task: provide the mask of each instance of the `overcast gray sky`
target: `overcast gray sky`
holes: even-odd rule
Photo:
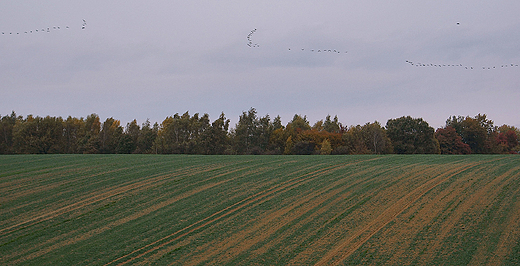
[[[165,117],[178,113],[208,113],[212,122],[223,112],[235,124],[241,112],[255,106],[259,115],[281,116],[285,125],[295,114],[306,115],[312,124],[330,114],[347,126],[379,121],[384,125],[388,119],[407,115],[424,118],[434,128],[441,127],[451,115],[473,116],[483,112],[498,125],[507,124],[520,127],[520,62],[520,1],[512,0],[437,0],[293,1],[229,1],[165,1],[99,0],[77,1],[54,0],[38,1],[17,0],[0,2],[0,114],[40,115],[85,117],[96,112],[103,120],[110,117],[121,120],[122,126],[136,118],[141,125],[148,117],[152,122],[162,122]],[[419,63],[445,66],[415,66]],[[83,19],[88,23],[82,31]]]

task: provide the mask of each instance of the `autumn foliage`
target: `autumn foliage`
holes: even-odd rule
[[[514,127],[506,125],[497,127],[484,115],[479,114],[474,117],[452,116],[446,122],[446,126],[435,130],[423,119],[406,116],[388,120],[385,127],[376,121],[362,125],[343,126],[336,117],[329,116],[311,125],[305,116],[297,114],[284,126],[279,115],[273,119],[268,115],[259,118],[256,109],[252,108],[239,116],[239,122],[231,129],[228,120],[223,113],[212,123],[208,114],[200,115],[196,112],[193,116],[187,112],[167,117],[161,124],[146,122],[140,125],[134,120],[123,127],[120,121],[111,117],[102,122],[97,114],[92,114],[84,118],[41,117],[29,115],[25,118],[13,114],[0,117],[0,154],[95,153],[110,154],[119,153],[202,154],[285,154],[310,155],[367,154],[473,154],[520,153],[519,141],[520,131]]]

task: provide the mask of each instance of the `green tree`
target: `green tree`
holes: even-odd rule
[[[361,127],[361,134],[363,139],[365,143],[365,147],[369,150],[374,154],[387,154],[393,152],[393,148],[391,142],[386,133],[386,130],[381,126],[379,122],[375,121],[374,123],[367,123]]]
[[[251,108],[248,112],[244,112],[240,115],[239,120],[235,128],[232,132],[234,148],[238,154],[262,154],[265,152],[269,145],[270,136],[274,129],[274,127],[270,120],[269,114],[262,118],[259,118],[255,108]]]
[[[174,122],[174,118],[170,116],[171,117],[166,117],[161,123],[158,130],[152,149],[157,153],[164,154],[169,154],[173,153],[173,151],[171,147],[173,141],[173,134],[170,129],[170,125]]]
[[[256,144],[258,151],[258,153],[262,153],[263,154],[268,149],[270,138],[271,135],[274,130],[274,126],[270,119],[270,117],[267,113],[267,115],[258,119],[258,121],[256,133],[256,137],[257,139]]]
[[[122,134],[119,139],[115,152],[118,154],[130,154],[134,152],[136,148],[136,144],[133,140],[131,136],[127,134]]]
[[[293,139],[292,141],[292,136],[289,136],[286,140],[286,142],[284,146],[284,150],[283,154],[286,155],[288,155],[293,154],[293,150],[295,145]]]
[[[285,130],[286,139],[288,140],[289,137],[291,137],[291,142],[286,142],[284,150],[284,154],[309,154],[313,153],[316,143],[307,141],[302,139],[298,137],[303,131],[312,130],[308,120],[306,116],[302,116],[297,114],[295,114],[292,120],[286,125]],[[286,145],[291,144],[290,147]]]
[[[324,124],[323,120],[320,120],[316,122],[311,128],[311,130],[317,131],[320,132],[318,131],[323,131],[324,129],[323,123]]]
[[[13,110],[10,116],[7,115],[1,118],[0,123],[0,154],[13,154],[15,149],[13,139],[13,130],[17,120],[22,120],[23,118],[17,116]]]
[[[366,144],[365,139],[363,135],[363,131],[362,126],[358,125],[349,127],[347,131],[343,133],[342,137],[344,145],[335,151],[336,154],[369,154],[370,152]]]
[[[85,120],[85,133],[80,143],[80,153],[94,154],[100,152],[101,144],[100,138],[101,124],[99,116],[96,114],[90,114]]]
[[[327,155],[331,154],[332,150],[332,147],[328,139],[326,139],[322,142],[320,152],[321,155]]]
[[[52,117],[48,116],[44,118],[38,116],[34,117],[32,115],[28,115],[26,119],[18,121],[13,128],[14,143],[17,148],[19,153],[34,154],[63,153],[62,149],[64,140],[63,133],[63,119],[60,117]]]
[[[206,146],[205,150],[205,154],[210,154],[212,155],[217,154],[221,154],[230,153],[230,139],[228,129],[229,131],[229,126],[230,120],[226,118],[224,113],[221,113],[218,119],[217,119],[212,123],[210,128],[206,132],[204,137]]]
[[[275,120],[274,127],[275,128],[272,132],[270,136],[268,149],[268,153],[271,154],[283,154],[285,150],[285,146],[287,142],[287,140],[289,136],[287,132],[283,126],[282,126],[278,128],[276,128],[276,118]]]
[[[388,120],[386,127],[387,131],[387,134],[391,141],[395,152],[399,154],[426,154],[439,153],[438,141],[434,138],[434,129],[427,124],[422,118],[413,118],[409,116]]]
[[[308,120],[307,121],[307,117],[305,116],[302,117],[301,115],[295,114],[292,120],[288,123],[286,128],[290,128],[290,129],[294,135],[296,135],[303,131],[312,129],[311,128],[311,127]]]
[[[239,116],[239,120],[233,132],[234,147],[238,154],[250,154],[253,150],[255,143],[255,139],[257,132],[258,121],[256,109],[252,108],[246,113],[245,111]]]
[[[81,152],[81,141],[85,138],[86,132],[86,124],[83,118],[80,119],[69,116],[64,122],[64,127],[65,149],[65,153],[73,154]]]
[[[189,112],[185,112],[181,117],[177,112],[173,117],[171,116],[166,118],[162,123],[158,133],[158,137],[156,140],[159,152],[159,153],[176,154],[186,153],[187,145],[190,139],[190,118]]]
[[[199,118],[198,112],[191,117],[187,111],[181,117],[178,113],[171,117],[167,117],[162,123],[158,131],[157,137],[155,140],[153,149],[160,153],[179,154],[204,154],[206,145],[204,139],[206,130],[210,129],[209,116],[210,115],[206,114]]]
[[[210,120],[208,114],[204,114],[200,118],[197,112],[190,120],[190,134],[188,144],[185,153],[194,154],[206,154],[205,147],[208,145],[205,145],[205,132],[211,128]]]
[[[330,115],[327,115],[327,116],[324,123],[323,124],[323,129],[328,132],[331,133],[340,133],[342,128],[342,124],[338,121],[338,119],[336,115],[333,120],[330,119]]]
[[[158,133],[159,126],[156,122],[152,127],[150,122],[148,118],[142,125],[137,141],[137,147],[135,152],[138,153],[152,153],[157,152],[152,149],[154,142],[157,137]]]
[[[124,134],[129,135],[131,138],[136,147],[139,137],[141,133],[141,129],[136,120],[134,119],[132,122],[128,123],[127,124],[125,129]]]
[[[127,124],[124,131],[119,140],[118,144],[116,148],[116,153],[121,154],[127,154],[136,153],[139,136],[141,132],[139,125],[138,125],[136,120],[135,119],[131,122]]]
[[[278,114],[278,117],[277,115],[273,121],[273,130],[278,130],[276,129],[284,128],[284,125],[283,127],[281,120],[281,118]]]
[[[107,154],[113,154],[117,152],[117,148],[119,144],[120,139],[123,134],[123,129],[120,125],[120,121],[115,119],[111,117],[106,119],[102,126],[99,136],[100,136],[100,153]]]

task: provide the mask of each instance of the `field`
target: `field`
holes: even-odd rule
[[[427,155],[405,156],[246,156],[131,155],[25,155],[21,156],[0,156],[0,265],[132,265],[136,264],[179,265],[351,265],[368,264],[413,265],[520,265],[520,156],[449,156]]]

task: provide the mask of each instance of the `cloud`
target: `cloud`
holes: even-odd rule
[[[407,115],[424,118],[435,125],[442,125],[449,115],[474,115],[479,112],[489,112],[489,118],[520,126],[520,121],[513,115],[520,110],[514,99],[518,99],[519,69],[483,72],[454,68],[412,67],[406,60],[430,64],[460,64],[476,66],[497,66],[508,63],[520,63],[520,21],[516,15],[520,2],[502,1],[485,3],[466,0],[454,2],[417,1],[385,2],[378,1],[342,2],[326,1],[274,1],[252,2],[221,1],[213,3],[202,1],[155,1],[151,3],[122,1],[52,2],[23,1],[0,4],[0,25],[5,29],[26,29],[39,25],[56,25],[63,23],[79,27],[73,31],[19,38],[0,38],[0,81],[3,85],[0,112],[38,113],[42,115],[87,115],[94,112],[126,121],[133,119],[159,121],[176,112],[209,113],[214,119],[223,111],[232,119],[254,106],[260,114],[281,115],[283,119],[291,119],[295,113],[307,115],[311,121],[322,119],[328,114],[337,115],[347,124],[363,123],[375,120],[385,123],[386,119]],[[261,46],[253,48],[247,46],[247,35],[256,28],[251,40]],[[323,49],[345,51],[349,53],[323,53]],[[88,29],[81,30],[82,18],[88,21]]]

